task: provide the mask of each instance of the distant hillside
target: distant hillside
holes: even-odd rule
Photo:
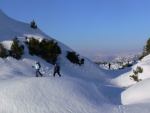
[[[128,54],[122,54],[118,56],[113,60],[111,61],[114,62],[124,62],[133,61],[137,61],[138,59],[141,55],[141,53],[132,53]]]
[[[110,55],[98,54],[94,56],[90,56],[89,58],[93,61],[100,62],[122,62],[131,61],[138,60],[138,59],[141,54],[140,52],[138,53],[129,53],[117,55]]]

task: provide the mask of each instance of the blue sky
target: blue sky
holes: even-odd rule
[[[22,22],[29,23],[34,19],[39,28],[44,32],[55,39],[67,45],[80,54],[85,55],[94,55],[98,53],[103,54],[107,54],[111,55],[116,54],[130,52],[129,53],[142,51],[143,47],[150,36],[150,0],[0,0],[0,8],[9,16],[17,20]]]

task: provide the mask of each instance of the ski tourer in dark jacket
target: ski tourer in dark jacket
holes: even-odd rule
[[[61,77],[60,71],[60,67],[56,64],[54,66],[54,72],[53,74],[54,78],[56,73]]]

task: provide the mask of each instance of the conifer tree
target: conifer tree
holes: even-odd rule
[[[31,55],[35,55],[34,54],[38,56],[39,54],[40,56],[39,50],[40,52],[40,47],[39,46],[40,42],[34,38],[32,36],[29,41],[29,52]]]
[[[149,55],[150,53],[150,37],[147,41],[146,47],[146,51]]]
[[[80,59],[79,56],[80,55],[75,53],[77,52],[71,52],[67,51],[67,55],[66,58],[71,62],[75,64],[78,64],[79,66],[83,65],[85,60],[83,59],[85,58]]]
[[[1,42],[0,44],[0,57],[5,58],[8,56],[6,52],[6,50],[2,44]]]
[[[143,47],[143,51],[142,54],[139,58],[139,60],[143,59],[143,57],[144,57],[149,54],[150,54],[150,37],[147,41],[146,45]]]
[[[36,29],[37,29],[37,26],[34,20],[30,23],[31,28]]]
[[[22,54],[23,54],[24,46],[23,45],[19,46],[19,41],[17,37],[16,36],[13,40],[13,42],[11,46],[10,53],[10,55],[17,59],[21,58]]]
[[[25,44],[27,44],[29,49],[29,53],[32,55],[36,55],[41,57],[47,61],[48,62],[52,64],[54,64],[56,61],[59,54],[61,54],[61,49],[58,45],[58,43],[54,41],[54,39],[49,40],[45,39],[43,39],[40,43],[39,40],[36,39],[32,37],[32,39],[31,37],[28,43]]]
[[[80,61],[80,65],[84,64],[84,60],[85,61],[83,57]]]

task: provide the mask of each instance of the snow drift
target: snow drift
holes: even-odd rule
[[[100,106],[105,100],[103,96],[99,93],[98,93],[97,89],[93,84],[84,82],[84,81],[68,78],[56,78],[46,77],[38,78],[32,77],[27,77],[25,78],[16,78],[8,80],[1,81],[0,86],[1,91],[0,93],[0,97],[2,97],[0,100],[1,107],[0,108],[1,112],[6,113],[15,113],[19,112],[24,113],[61,113],[70,113],[68,112],[75,113],[90,113],[94,112],[96,113],[100,110]]]
[[[144,103],[149,103],[150,101],[150,86],[149,88],[150,83],[150,79],[145,79],[147,80],[144,80],[136,84],[129,88],[121,94],[122,99],[122,103],[125,105],[131,104]]]

